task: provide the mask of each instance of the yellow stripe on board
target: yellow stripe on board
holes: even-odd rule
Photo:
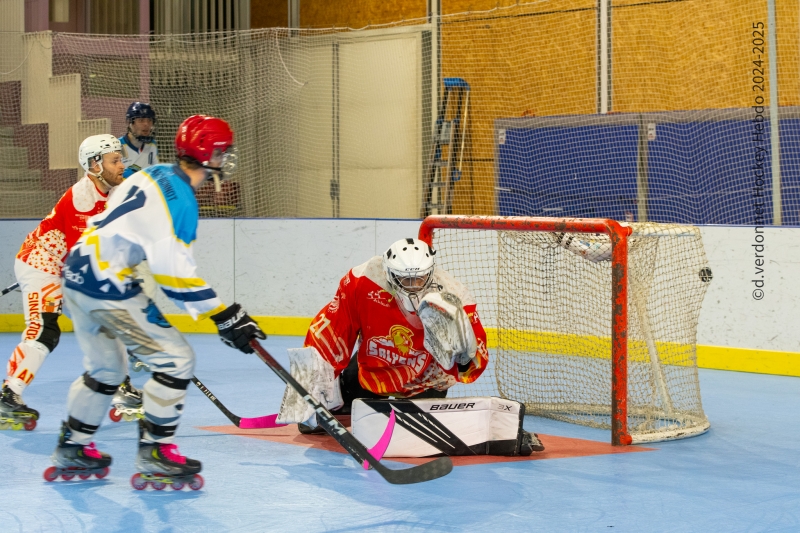
[[[800,377],[800,353],[719,346],[697,345],[698,367],[704,368]],[[571,335],[548,332],[515,332],[519,335],[504,335],[505,348],[523,349],[534,346],[547,346],[549,353],[568,355],[574,355],[578,346],[589,357],[610,358],[610,338]],[[307,317],[252,316],[268,335],[305,336],[312,319]],[[217,333],[216,327],[210,319],[195,321],[188,315],[166,315],[167,319],[182,333]],[[25,326],[22,314],[0,314],[0,332],[10,332],[21,333]],[[664,363],[664,354],[668,348],[675,354],[677,361],[671,364],[679,364],[685,356],[684,350],[690,347],[671,343],[656,343]],[[631,360],[647,361],[649,356],[644,342],[631,342]],[[490,349],[498,346],[497,329],[487,328],[487,339]],[[63,332],[73,331],[71,321],[65,316],[60,316],[59,323]]]

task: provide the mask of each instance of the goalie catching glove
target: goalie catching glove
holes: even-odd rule
[[[243,310],[239,304],[234,303],[223,311],[210,317],[214,321],[217,326],[222,342],[231,347],[249,354],[254,352],[250,345],[250,341],[254,339],[266,339],[266,335],[249,315]]]
[[[468,316],[464,310],[460,299],[451,293],[443,292],[432,292],[425,295],[421,300],[417,314],[422,323],[425,334],[424,339],[424,346],[444,369],[448,370],[458,363],[460,371],[475,358],[477,351],[477,341]]]
[[[333,367],[326,361],[322,357],[314,346],[295,349],[288,349],[288,353],[290,361],[290,373],[309,394],[329,410],[337,409],[343,405],[339,381],[334,375]],[[287,385],[284,394],[276,422],[285,424],[292,423],[304,423],[312,428],[317,426],[314,408],[304,400],[293,387]]]

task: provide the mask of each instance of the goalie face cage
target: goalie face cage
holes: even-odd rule
[[[710,427],[702,408],[696,362],[696,329],[701,303],[711,277],[697,227],[650,223],[621,224],[612,220],[440,215],[424,219],[418,237],[437,249],[436,262],[472,291],[494,355],[484,375],[473,384],[451,388],[451,396],[496,395],[525,403],[526,413],[589,426],[611,429],[611,444],[624,445],[688,437],[703,433]]]

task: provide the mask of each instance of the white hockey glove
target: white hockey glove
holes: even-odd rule
[[[477,341],[469,319],[458,297],[450,293],[430,292],[422,298],[417,313],[425,331],[424,346],[444,369],[449,370],[454,364],[465,365],[475,358],[477,351]]]
[[[309,393],[313,397],[329,410],[341,407],[343,403],[338,379],[334,377],[334,371],[331,365],[323,359],[315,347],[306,347],[297,349],[289,349],[290,373]],[[312,427],[316,427],[316,419],[313,407],[304,400],[291,386],[287,385],[284,394],[276,422],[285,424],[294,423],[306,423]]]
[[[571,233],[552,233],[555,240],[560,246],[580,256],[589,261],[597,263],[611,259],[612,247],[609,237],[603,234],[592,235],[590,240],[587,239],[588,235],[584,235]]]

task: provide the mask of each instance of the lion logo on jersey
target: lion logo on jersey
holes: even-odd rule
[[[399,325],[395,325],[390,328],[389,337],[392,341],[399,352],[402,356],[407,357],[413,346],[412,338],[414,334],[406,327]]]
[[[415,373],[422,372],[431,357],[426,351],[415,349],[413,345],[413,331],[401,325],[395,325],[390,328],[388,337],[373,337],[367,340],[367,355],[380,359],[391,365],[402,365],[410,367]]]

